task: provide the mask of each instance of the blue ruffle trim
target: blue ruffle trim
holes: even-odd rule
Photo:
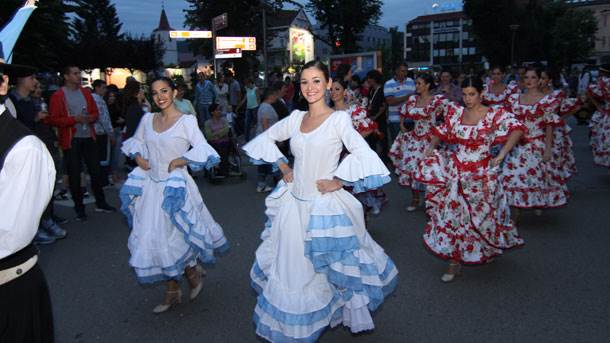
[[[220,253],[226,252],[229,249],[228,242],[217,248],[205,240],[204,236],[195,231],[193,228],[195,224],[189,220],[188,215],[183,209],[186,199],[186,187],[176,187],[166,186],[163,193],[164,197],[162,204],[162,209],[169,215],[170,219],[176,228],[183,234],[185,239],[194,251],[196,255],[203,263],[212,264],[216,262],[215,252]]]
[[[133,175],[128,175],[128,181],[121,188],[119,193],[119,197],[121,202],[120,210],[125,216],[127,220],[129,228],[132,228],[133,222],[133,215],[131,207],[135,200],[135,198],[141,196],[143,191],[141,187],[139,187],[127,184],[130,178],[132,180],[137,180],[141,181],[146,179],[145,178]]]
[[[254,165],[262,165],[271,164],[272,166],[272,171],[275,172],[279,171],[279,168],[278,163],[281,162],[288,164],[289,162],[287,158],[286,157],[282,157],[274,163],[270,163],[260,159],[256,159],[250,158],[250,163]]]
[[[349,187],[353,187],[353,193],[360,193],[365,192],[376,189],[381,187],[385,184],[390,182],[391,180],[390,176],[386,175],[371,175],[357,181],[353,182],[343,181],[343,184]]]
[[[341,296],[337,294],[332,298],[328,305],[321,309],[313,312],[302,314],[295,314],[284,312],[277,308],[267,301],[262,294],[257,297],[257,307],[275,320],[284,325],[291,326],[311,326],[319,322],[327,322],[328,324],[339,321],[342,316],[342,308],[338,305],[342,300]],[[259,315],[255,312],[253,317],[256,327],[257,334],[273,342],[315,342],[328,325],[325,326],[307,337],[300,338],[288,337],[281,332],[275,331],[265,324],[261,323]]]
[[[309,258],[317,272],[326,274],[329,281],[342,291],[344,299],[348,301],[353,294],[360,294],[367,295],[369,299],[368,309],[374,311],[382,303],[386,295],[393,291],[397,281],[396,276],[391,280],[387,280],[396,268],[392,260],[388,257],[385,270],[380,274],[375,264],[369,264],[361,263],[359,259],[354,253],[360,249],[360,244],[356,235],[346,237],[313,237],[305,241],[305,255]],[[307,231],[318,230],[328,230],[340,226],[351,226],[351,221],[344,215],[334,215],[332,216],[312,216]],[[365,284],[361,277],[347,275],[330,267],[336,263],[351,267],[358,267],[360,276],[370,276],[378,275],[382,284],[387,285],[382,287]]]
[[[143,284],[147,284],[170,280],[178,280],[182,278],[182,274],[186,266],[195,261],[195,255],[191,249],[189,249],[186,254],[176,261],[174,265],[167,267],[161,267],[139,268],[133,267],[137,278],[138,282]],[[157,269],[154,274],[148,275],[151,273],[145,272],[152,269]],[[146,274],[147,276],[141,276]]]
[[[205,168],[206,170],[210,170],[214,167],[218,165],[220,163],[220,159],[218,156],[214,155],[210,155],[206,161],[204,162],[199,162],[193,161],[183,156],[182,158],[186,160],[188,162],[188,166],[194,171],[199,171]]]

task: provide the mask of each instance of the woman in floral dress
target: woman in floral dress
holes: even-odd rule
[[[498,179],[499,165],[527,129],[508,112],[501,107],[489,107],[482,105],[483,82],[476,78],[466,78],[462,85],[465,108],[454,104],[450,107],[443,124],[433,128],[431,142],[426,149],[426,157],[420,164],[415,178],[427,187],[426,201],[427,213],[430,219],[423,235],[425,246],[434,254],[449,261],[448,271],[440,278],[444,282],[449,282],[459,275],[461,264],[479,264],[488,262],[494,257],[501,254],[503,250],[524,244],[510,218],[510,211],[505,195]],[[435,149],[441,141],[455,143],[455,149],[441,154]],[[490,151],[493,144],[504,143],[503,147],[494,159]]]
[[[483,104],[488,106],[499,105],[504,105],[510,95],[520,93],[518,83],[513,81],[508,84],[509,85],[504,84],[505,72],[504,68],[497,66],[492,68],[491,73],[491,77],[488,83],[486,84],[482,94]]]
[[[553,177],[558,173],[551,162],[553,158],[554,130],[561,124],[559,116],[555,112],[559,102],[556,98],[544,94],[540,89],[540,79],[543,72],[538,68],[529,67],[523,80],[527,90],[524,94],[512,94],[507,101],[507,110],[526,126],[527,132],[522,141],[511,153],[507,158],[502,170],[502,181],[510,205],[516,208],[514,215],[518,217],[520,208],[536,208],[536,215],[541,215],[542,209],[559,207],[566,204],[569,196],[567,186]]]
[[[599,77],[596,82],[589,85],[588,94],[593,101],[597,109],[591,118],[589,126],[591,134],[590,143],[593,153],[594,163],[602,167],[610,168],[610,65],[606,64],[599,67]]]
[[[368,116],[366,108],[354,103],[350,105],[346,102],[349,83],[343,80],[333,80],[331,91],[331,99],[334,105],[334,109],[338,111],[346,111],[351,117],[354,128],[365,138],[372,134],[379,135],[378,126],[376,122],[371,120]],[[364,192],[355,193],[351,188],[352,193],[362,204],[365,210],[367,217],[369,213],[376,215],[380,214],[382,206],[388,201],[385,193],[382,188],[378,188]]]
[[[560,75],[557,71],[549,69],[542,71],[541,84],[541,90],[545,95],[550,96],[556,99],[554,112],[558,115],[560,120],[553,133],[553,155],[550,162],[555,173],[554,177],[556,181],[565,184],[577,171],[575,159],[573,151],[573,143],[570,136],[571,128],[565,121],[564,118],[575,113],[580,109],[582,102],[577,98],[568,98],[566,92],[562,89],[559,83]]]
[[[425,186],[413,179],[413,175],[417,169],[419,162],[424,158],[424,150],[430,143],[430,135],[432,128],[437,124],[437,119],[442,118],[449,102],[443,95],[432,95],[431,91],[434,86],[432,77],[427,74],[421,74],[416,79],[416,95],[410,96],[400,110],[401,115],[400,124],[401,129],[390,150],[389,155],[396,169],[399,185],[411,188],[412,198],[411,204],[405,209],[410,212],[414,211],[420,206],[421,198],[420,194],[425,190]],[[409,132],[404,125],[405,119],[410,119],[414,121],[414,128]]]

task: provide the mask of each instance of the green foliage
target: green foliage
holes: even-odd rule
[[[327,29],[330,43],[332,43],[333,53],[348,53],[360,51],[357,44],[358,36],[364,30],[367,25],[377,23],[381,15],[381,7],[384,0],[309,0],[306,8],[311,12],[323,29]],[[336,41],[340,42],[340,46],[333,45]]]
[[[519,26],[515,32],[515,43],[514,47],[515,62],[532,61],[547,61],[561,65],[565,65],[586,59],[592,51],[592,44],[597,27],[596,21],[591,12],[572,8],[563,0],[540,0],[536,1],[502,0],[487,1],[483,0],[464,0],[464,11],[473,21],[473,28],[477,43],[484,55],[488,57],[491,63],[506,65],[510,63],[512,33],[510,26],[515,24]]]
[[[39,0],[37,7],[29,19],[18,40],[13,53],[13,63],[32,65],[41,70],[56,70],[62,66],[69,58],[72,54],[72,48],[69,37],[71,31],[66,14],[69,10],[62,0]],[[4,23],[9,20],[19,7],[23,6],[23,1],[17,0],[2,0],[0,3],[0,22]]]

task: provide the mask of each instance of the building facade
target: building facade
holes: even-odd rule
[[[411,67],[424,67],[439,66],[458,69],[482,66],[485,60],[475,42],[472,32],[472,21],[461,10],[456,12],[442,13],[421,16],[417,17],[406,24],[404,48],[404,58]]]
[[[278,68],[285,69],[291,66],[297,65],[301,65],[315,58],[315,54],[314,39],[312,33],[312,25],[304,10],[280,10],[267,16],[267,33],[271,38],[267,46],[267,63],[270,68]]]
[[[367,25],[361,34],[359,34],[357,43],[361,52],[370,52],[392,47],[392,36],[387,28],[377,25]],[[317,37],[323,38],[315,40],[315,58],[323,61],[328,60],[329,56],[333,54],[332,46],[326,42],[330,42],[327,29],[323,28],[318,24],[313,26],[313,30]]]
[[[596,32],[593,53],[591,57],[592,62],[597,64],[610,63],[610,0],[574,0],[569,2],[575,9],[584,9],[592,11],[597,21],[598,32]]]
[[[152,36],[155,42],[162,45],[163,51],[163,55],[161,59],[162,66],[174,65],[174,66],[179,64],[178,55],[178,51],[177,40],[170,38],[170,33],[173,29],[170,25],[165,11],[166,10],[162,9],[160,17],[159,24],[157,28],[153,30]]]

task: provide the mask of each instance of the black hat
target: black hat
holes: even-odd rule
[[[10,64],[4,62],[4,53],[3,49],[2,42],[0,42],[0,74],[5,74],[12,78],[26,77],[34,74],[38,71],[33,67],[24,65]]]

